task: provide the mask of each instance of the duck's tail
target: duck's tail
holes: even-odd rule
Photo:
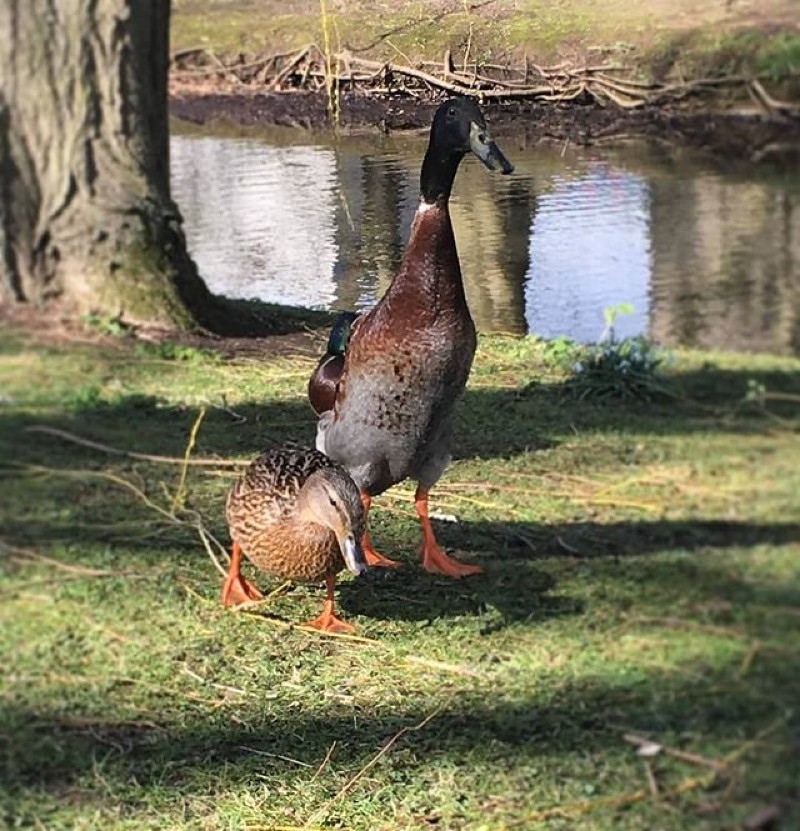
[[[329,337],[326,352],[319,361],[309,381],[308,388],[308,396],[311,405],[317,415],[333,409],[337,387],[343,371],[346,350],[350,337],[352,326],[358,316],[356,312],[347,311],[339,314],[333,324]]]

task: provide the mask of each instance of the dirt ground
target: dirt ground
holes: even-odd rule
[[[173,344],[205,350],[227,358],[233,357],[258,359],[280,355],[302,355],[316,357],[322,354],[333,314],[253,303],[252,320],[243,320],[239,332],[229,327],[218,334],[202,329],[187,332],[145,324],[120,323],[114,334],[109,333],[109,324],[117,321],[102,320],[93,322],[78,314],[69,304],[62,301],[53,301],[44,308],[26,303],[0,305],[0,329],[13,333],[27,343],[52,347],[80,344],[99,346],[110,351],[119,349],[132,340],[139,342],[160,343],[167,341]]]

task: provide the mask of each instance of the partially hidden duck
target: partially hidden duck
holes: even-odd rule
[[[287,447],[270,450],[255,459],[231,489],[226,502],[226,514],[232,540],[232,552],[229,573],[222,589],[221,602],[229,606],[263,598],[261,591],[241,574],[242,552],[258,568],[287,580],[310,582],[327,582],[327,595],[322,614],[304,625],[335,633],[352,631],[354,627],[336,616],[334,609],[334,588],[336,575],[345,567],[357,575],[367,569],[360,542],[365,530],[365,514],[357,487],[347,472],[338,464],[317,450]]]
[[[309,381],[309,399],[318,416],[317,448],[344,466],[357,484],[366,513],[373,498],[407,477],[417,482],[415,505],[422,529],[422,565],[427,570],[460,578],[483,570],[478,566],[451,559],[437,543],[428,514],[428,494],[450,461],[454,411],[467,382],[476,347],[476,331],[466,300],[448,204],[458,166],[467,153],[473,151],[489,169],[510,173],[514,170],[488,132],[483,115],[472,99],[456,98],[444,102],[435,113],[420,178],[421,197],[402,264],[384,296],[372,310],[354,319],[350,312],[338,318],[324,355]],[[391,566],[399,564],[377,553],[366,530],[361,544],[368,565]]]

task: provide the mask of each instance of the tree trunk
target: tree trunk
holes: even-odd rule
[[[180,215],[170,196],[167,95],[169,0],[0,0],[0,302],[19,301],[41,303],[60,296],[81,310],[123,315],[126,319],[189,327],[205,318],[215,303],[186,250]]]

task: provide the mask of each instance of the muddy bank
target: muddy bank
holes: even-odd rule
[[[698,147],[726,157],[752,161],[800,162],[800,120],[763,115],[757,111],[710,111],[697,108],[647,107],[631,110],[588,103],[548,104],[535,101],[492,102],[485,103],[484,109],[495,133],[520,136],[531,142],[549,140],[584,145],[636,138],[644,138]],[[306,91],[241,93],[174,90],[169,101],[172,116],[197,124],[222,121],[248,126],[286,126],[326,130],[331,126],[324,92]],[[343,129],[352,131],[377,130],[385,132],[427,128],[441,96],[427,99],[404,96],[383,96],[346,92],[341,97],[340,123]]]

